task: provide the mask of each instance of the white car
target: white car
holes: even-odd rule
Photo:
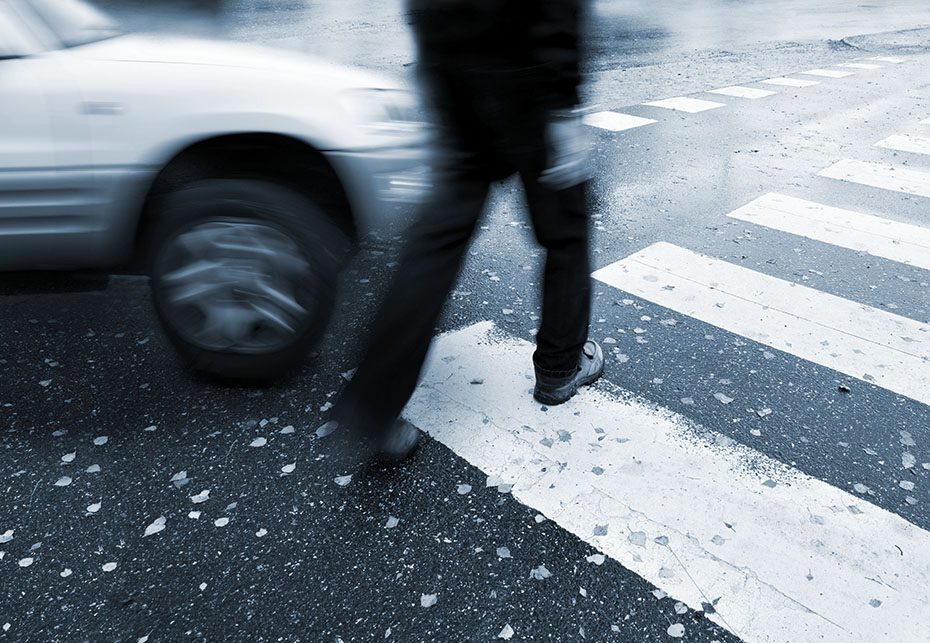
[[[81,0],[0,0],[0,270],[107,269],[132,261],[150,275],[155,306],[167,334],[184,358],[199,370],[228,377],[261,379],[276,376],[301,360],[326,325],[333,306],[333,286],[348,243],[395,214],[395,203],[416,200],[427,186],[425,133],[411,98],[396,81],[298,54],[241,44],[121,33],[109,19]]]

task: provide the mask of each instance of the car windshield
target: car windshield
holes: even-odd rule
[[[72,47],[92,43],[119,35],[121,31],[116,23],[102,12],[81,0],[28,0],[28,4],[58,38],[65,47]]]

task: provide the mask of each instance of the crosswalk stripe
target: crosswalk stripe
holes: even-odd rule
[[[711,93],[741,98],[752,99],[759,99],[777,94],[777,92],[755,88],[739,86],[731,86],[707,91]]]
[[[900,262],[930,271],[930,229],[778,194],[769,193],[728,214],[729,217],[845,248]]]
[[[930,173],[915,170],[902,166],[888,166],[880,164],[850,159],[844,159],[819,172],[820,176],[837,179],[892,191],[926,197],[930,197]]]
[[[545,409],[531,400],[533,345],[502,334],[488,321],[440,337],[434,344],[424,377],[405,414],[406,418],[489,476],[488,485],[511,484],[513,496],[695,610],[714,602],[716,612],[706,616],[750,643],[817,641],[919,641],[930,631],[930,602],[925,588],[930,581],[930,534],[895,515],[725,437],[697,427],[679,415],[640,401],[605,382],[583,390],[567,404]],[[533,552],[521,552],[506,564],[523,564],[529,569],[548,562]]]
[[[920,154],[930,154],[930,138],[917,136],[905,135],[892,135],[874,144],[879,147],[901,151]]]
[[[854,72],[843,71],[828,69],[814,69],[801,72],[802,74],[829,78],[845,78],[854,75]]]
[[[611,131],[622,131],[658,122],[656,120],[610,111],[602,111],[583,116],[583,122],[587,125]]]
[[[930,325],[783,280],[665,243],[658,243],[597,271],[593,276],[600,281],[704,322],[918,401],[930,405]]]
[[[869,70],[880,69],[884,66],[870,63],[843,63],[837,66],[839,66],[856,69]]]
[[[686,97],[675,97],[656,101],[643,103],[643,105],[691,113],[696,113],[727,106],[725,104],[716,102]]]
[[[893,64],[899,64],[903,63],[907,61],[907,59],[898,57],[877,56],[868,58],[866,59],[871,60]]]
[[[760,81],[763,83],[782,86],[786,86],[800,88],[808,87],[820,84],[819,81],[815,81],[783,77],[775,77]]]
[[[930,125],[930,118],[924,119],[926,120],[921,121],[921,124],[926,125]]]

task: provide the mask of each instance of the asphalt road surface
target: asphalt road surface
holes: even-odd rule
[[[917,2],[757,2],[597,3],[587,95],[597,171],[592,186],[595,294],[591,332],[609,354],[604,381],[561,408],[532,403],[529,352],[539,313],[539,260],[519,189],[512,181],[498,186],[440,327],[431,365],[407,415],[427,436],[413,460],[399,468],[371,466],[316,431],[356,361],[359,337],[336,329],[365,329],[398,248],[393,238],[368,238],[344,279],[342,304],[330,335],[302,371],[265,389],[227,387],[195,377],[179,367],[156,321],[143,279],[84,275],[0,280],[0,641],[568,641],[925,642],[930,633],[930,91],[930,7]],[[395,2],[272,3],[232,3],[220,23],[169,4],[156,10],[109,2],[128,23],[158,29],[209,31],[313,52],[403,75],[413,60],[401,10]]]

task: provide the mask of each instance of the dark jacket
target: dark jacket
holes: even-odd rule
[[[529,91],[537,103],[547,109],[571,108],[579,103],[578,88],[580,83],[579,22],[583,0],[408,0],[408,7],[418,42],[421,67],[445,67],[446,71],[458,72],[467,69],[512,76],[522,91]]]

